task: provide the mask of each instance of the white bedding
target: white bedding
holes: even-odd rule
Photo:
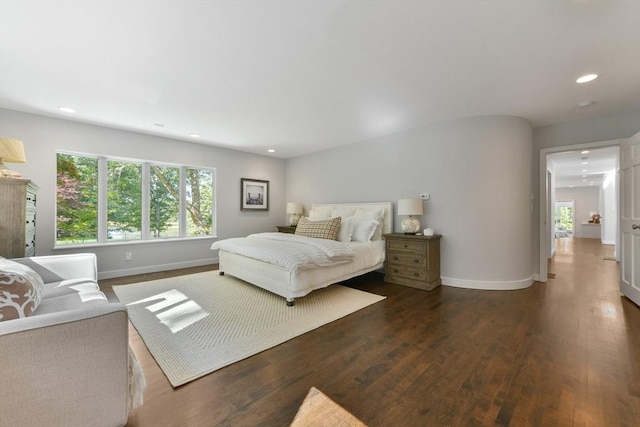
[[[213,243],[211,250],[219,249],[277,265],[294,273],[301,270],[350,262],[355,258],[356,254],[350,243],[345,243],[332,240],[313,238],[293,234],[279,233],[261,233],[249,235],[245,238],[231,238]]]

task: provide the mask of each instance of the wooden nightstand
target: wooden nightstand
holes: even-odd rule
[[[384,234],[386,242],[385,281],[426,290],[432,290],[441,284],[440,271],[440,243],[441,235],[425,236],[407,235],[398,233]]]
[[[286,233],[295,234],[296,226],[277,226],[279,232]]]

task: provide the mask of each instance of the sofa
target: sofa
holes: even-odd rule
[[[0,426],[122,426],[126,424],[130,410],[142,403],[142,393],[145,383],[141,368],[129,346],[127,309],[124,304],[109,301],[98,287],[96,256],[91,253],[11,259],[0,259]]]

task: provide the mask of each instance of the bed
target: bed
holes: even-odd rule
[[[280,253],[287,246],[291,247],[299,242],[301,236],[283,233],[260,233],[242,238],[225,239],[214,243],[210,249],[219,250],[219,275],[228,274],[286,298],[287,305],[293,305],[295,298],[300,298],[315,290],[382,268],[384,264],[385,247],[382,235],[393,231],[391,202],[372,203],[312,204],[308,219],[313,221],[340,216],[343,226],[350,221],[360,223],[368,218],[373,219],[377,217],[381,219],[370,240],[362,241],[320,242],[327,239],[304,238],[302,244],[329,244],[331,253],[343,255],[345,251],[352,252],[353,256],[338,256],[333,260],[311,266],[266,259],[241,248],[259,241],[263,252],[273,252],[270,256],[285,258]]]

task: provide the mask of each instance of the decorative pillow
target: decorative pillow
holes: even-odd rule
[[[382,229],[384,216],[385,212],[383,208],[375,209],[365,209],[357,208],[354,214],[354,218],[357,220],[364,220],[371,219],[378,220],[379,224],[370,240],[382,240]]]
[[[42,298],[44,287],[42,278],[34,271],[30,268],[17,262],[5,259],[0,259],[0,321],[15,319],[31,316],[38,306]]]
[[[331,208],[327,207],[317,207],[310,210],[308,218],[313,221],[318,220],[323,220],[330,219],[331,217]]]
[[[370,241],[380,223],[376,220],[359,220],[355,219],[353,224],[353,228],[352,241],[364,242]]]
[[[350,242],[352,238],[354,223],[354,217],[349,217],[345,219],[342,219],[338,236],[337,240],[341,242]]]
[[[333,240],[337,240],[339,231],[340,231],[341,218],[339,217],[326,220],[316,221],[312,221],[304,217],[300,218],[294,234],[303,236]]]

